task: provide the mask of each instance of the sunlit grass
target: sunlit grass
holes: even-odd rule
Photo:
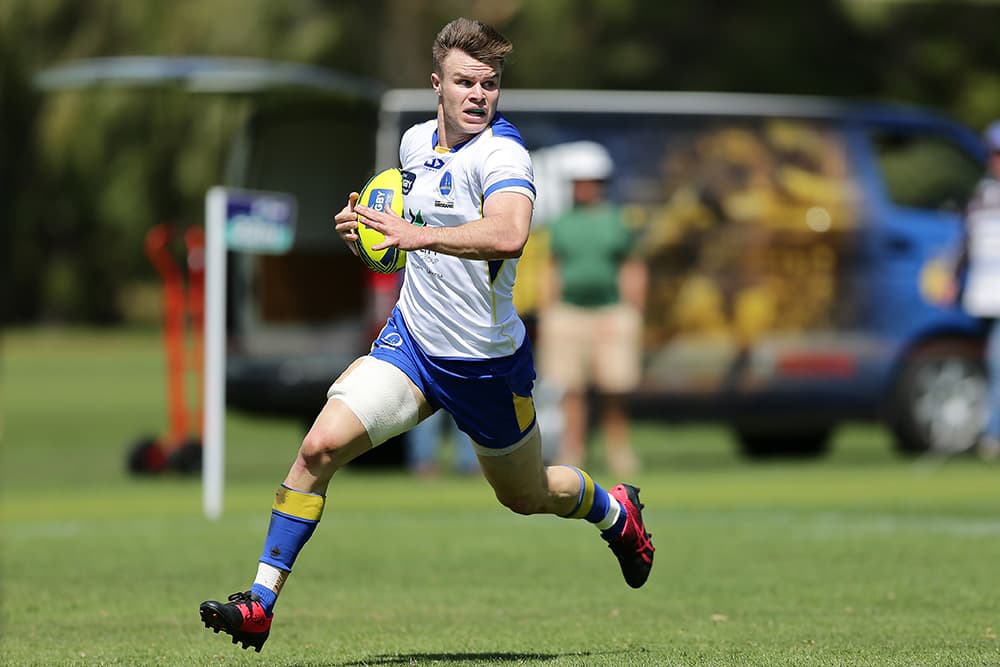
[[[0,664],[29,665],[968,665],[1000,663],[995,581],[1000,552],[1000,469],[969,457],[941,462],[898,459],[881,429],[853,424],[839,434],[831,455],[821,461],[759,464],[741,460],[723,429],[713,426],[636,424],[635,440],[647,467],[637,479],[658,550],[654,575],[640,592],[625,587],[610,554],[589,526],[552,517],[518,517],[501,508],[481,478],[414,479],[399,471],[344,470],[331,488],[323,522],[302,556],[279,604],[272,636],[262,654],[245,653],[199,625],[197,603],[248,587],[255,570],[273,491],[298,447],[301,424],[230,414],[226,428],[229,453],[225,515],[217,522],[203,519],[198,479],[135,479],[124,473],[124,448],[138,435],[164,429],[163,368],[157,336],[147,332],[16,332],[5,337],[3,365],[4,426],[0,494],[0,623]],[[596,459],[592,472],[604,484],[612,481]]]

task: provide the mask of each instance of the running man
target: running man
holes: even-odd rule
[[[497,112],[502,67],[513,45],[490,26],[470,19],[456,19],[444,27],[434,40],[431,84],[438,97],[436,118],[410,128],[401,139],[400,163],[414,178],[405,199],[408,219],[356,205],[358,193],[350,193],[347,204],[335,217],[337,231],[350,248],[355,242],[358,216],[386,237],[385,244],[408,251],[404,283],[395,309],[367,355],[356,360],[330,387],[327,402],[304,439],[286,478],[277,491],[257,573],[250,590],[230,595],[228,601],[205,601],[199,608],[205,626],[260,651],[269,634],[275,603],[298,555],[323,515],[326,488],[336,471],[365,451],[409,429],[440,408],[452,414],[461,430],[472,437],[483,473],[501,504],[522,515],[553,514],[594,523],[618,560],[626,582],[635,589],[646,583],[655,551],[644,526],[637,488],[622,483],[607,491],[576,466],[544,466],[532,398],[535,369],[524,325],[513,307],[512,294],[517,262],[528,237],[535,194],[530,157],[516,128]]]

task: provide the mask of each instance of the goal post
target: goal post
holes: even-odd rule
[[[245,190],[215,186],[207,191],[205,204],[204,383],[202,482],[204,515],[211,520],[221,518],[223,511],[225,472],[225,432],[227,320],[227,260],[229,251],[263,254],[283,254],[291,248],[295,233],[296,199],[288,193]]]

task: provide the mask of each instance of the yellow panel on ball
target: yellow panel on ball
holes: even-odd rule
[[[399,216],[403,216],[403,182],[401,169],[391,168],[378,173],[369,180],[360,193],[358,203],[378,211],[389,209]],[[395,247],[391,247],[376,251],[371,248],[384,240],[383,234],[365,225],[362,216],[358,216],[358,238],[355,242],[355,246],[361,259],[370,269],[379,273],[390,274],[403,268],[406,261],[406,252]]]

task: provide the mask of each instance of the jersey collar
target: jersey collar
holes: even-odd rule
[[[497,112],[489,125],[480,132],[463,142],[459,143],[446,151],[452,153],[456,152],[484,133],[492,129],[500,120],[504,120],[502,115],[498,112]],[[431,136],[432,149],[436,151],[440,151],[438,144],[438,130],[436,127]]]

